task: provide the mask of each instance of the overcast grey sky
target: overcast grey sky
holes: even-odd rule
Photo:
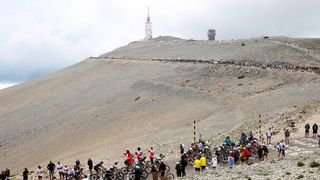
[[[153,36],[170,35],[185,38],[206,39],[206,32],[208,28],[215,28],[217,32],[217,40],[223,40],[243,38],[265,35],[284,35],[296,37],[320,37],[320,26],[319,22],[320,12],[320,1],[316,0],[49,0],[0,0],[0,81],[24,81],[38,77],[78,62],[89,56],[96,56],[126,44],[131,41],[143,39],[144,35],[144,23],[146,19],[147,6],[150,6],[150,13],[153,26]]]

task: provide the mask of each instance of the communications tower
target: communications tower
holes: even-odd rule
[[[149,40],[152,39],[152,24],[150,20],[149,10],[149,6],[148,8],[147,21],[145,23],[145,40]]]

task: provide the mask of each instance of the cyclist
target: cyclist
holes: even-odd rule
[[[69,170],[68,166],[66,163],[63,168],[64,177],[67,178]]]
[[[231,139],[228,135],[225,140],[226,145],[231,145]]]
[[[96,173],[100,173],[101,170],[105,168],[102,166],[103,162],[104,161],[100,161],[99,163],[94,166],[94,171],[95,169]]]
[[[80,179],[80,177],[82,170],[82,166],[80,162],[80,160],[76,160],[74,167],[74,175],[76,180]]]
[[[229,167],[232,168],[233,168],[234,164],[234,161],[235,155],[234,151],[230,150],[227,156],[228,156]]]
[[[124,152],[125,158],[125,162],[124,163],[128,166],[130,166],[134,164],[134,158],[132,157],[135,157],[131,154],[129,150],[126,150],[125,154]]]
[[[135,180],[140,180],[141,178],[142,173],[141,169],[139,165],[136,165],[134,169],[136,170],[134,172],[135,176]],[[137,162],[136,164],[138,164]]]

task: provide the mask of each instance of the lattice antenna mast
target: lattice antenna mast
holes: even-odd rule
[[[147,21],[145,23],[145,40],[149,40],[152,39],[152,24],[150,19],[149,8],[148,6]]]

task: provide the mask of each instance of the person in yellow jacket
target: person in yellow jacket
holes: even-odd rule
[[[205,154],[202,154],[202,158],[201,156],[200,161],[201,171],[204,171],[206,167],[207,163],[206,164],[206,159]]]
[[[197,157],[194,162],[195,173],[198,174],[200,173],[201,163],[199,157]]]

